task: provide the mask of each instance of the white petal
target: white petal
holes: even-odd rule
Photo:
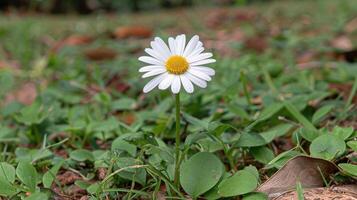
[[[174,77],[174,75],[172,74],[168,74],[163,81],[159,84],[158,88],[161,90],[164,90],[168,88],[172,84]]]
[[[198,70],[197,70],[190,68],[188,71],[189,73],[197,77],[206,81],[210,81],[211,79],[211,77],[205,73]]]
[[[187,93],[193,93],[194,89],[193,85],[189,79],[185,76],[185,74],[181,75],[180,74],[180,78],[183,86]]]
[[[156,59],[152,57],[146,56],[141,56],[140,58],[139,56],[139,61],[141,61],[149,64],[156,65],[164,65],[164,64],[163,62]]]
[[[169,46],[171,51],[171,55],[177,54],[176,53],[176,48],[175,39],[171,37],[168,39]]]
[[[143,92],[146,93],[150,92],[153,89],[169,74],[167,73],[163,73],[165,74],[162,74],[154,78],[147,83],[143,89]]]
[[[196,46],[199,41],[199,36],[196,35],[192,37],[188,43],[183,54],[184,58],[185,57],[192,53],[192,52],[196,47]]]
[[[194,56],[190,56],[192,57],[188,58],[189,63],[191,63],[199,61],[206,59],[207,59],[213,56],[213,54],[211,53],[204,53]]]
[[[203,47],[203,43],[200,41],[198,41],[196,48],[200,48]]]
[[[171,91],[175,94],[179,93],[181,86],[180,77],[178,76],[174,76],[173,83],[172,81],[171,87]]]
[[[216,60],[214,59],[204,59],[206,60],[202,60],[192,63],[189,64],[191,65],[195,65],[196,66],[203,65],[216,62]]]
[[[148,65],[150,66],[145,66],[140,68],[139,71],[140,72],[146,72],[151,71],[157,69],[165,69],[165,67],[160,65]]]
[[[198,78],[195,76],[189,73],[185,73],[185,76],[193,83],[198,86],[202,88],[206,88],[207,86],[207,85],[206,81],[202,80],[203,79]]]
[[[177,36],[175,41],[177,42],[175,42],[176,46],[176,54],[178,55],[182,55],[185,47],[185,42],[186,38],[184,34],[179,35]]]
[[[152,70],[142,75],[142,78],[145,78],[153,76],[164,73],[165,71],[166,73],[166,69],[164,68],[162,69],[158,69]]]
[[[186,59],[193,59],[191,58],[195,56],[198,55],[204,51],[204,48],[203,47],[199,47],[199,48],[194,49],[192,53],[186,57],[188,58]]]
[[[215,70],[211,68],[203,66],[193,66],[190,68],[201,71],[205,73],[210,76],[214,76],[215,74]]]
[[[165,54],[166,58],[170,56],[171,54],[171,52],[168,46],[167,45],[161,38],[157,37],[156,36],[155,41],[161,48],[164,52],[163,53]]]
[[[145,51],[147,53],[151,56],[159,60],[164,62],[166,61],[166,57],[162,55],[158,52],[152,49],[148,48],[146,48]]]
[[[161,46],[157,41],[151,41],[150,46],[151,44],[152,49],[157,52],[165,58],[165,61],[169,55],[167,55],[167,53]]]

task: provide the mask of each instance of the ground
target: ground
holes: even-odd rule
[[[240,7],[210,7],[186,8],[164,11],[148,11],[136,14],[125,13],[101,14],[86,16],[50,16],[42,14],[13,12],[3,13],[0,17],[0,151],[0,196],[31,199],[162,199],[177,196],[181,199],[204,197],[210,199],[228,198],[263,199],[293,189],[297,190],[296,197],[303,193],[306,187],[306,195],[311,195],[310,187],[332,187],[356,184],[357,88],[357,52],[356,48],[357,28],[357,2],[345,0],[325,0],[305,1],[275,1],[268,3],[257,3]],[[156,35],[165,39],[182,33],[188,36],[199,35],[207,50],[213,52],[216,63],[210,66],[217,72],[206,89],[195,88],[194,94],[181,93],[181,123],[182,177],[193,177],[190,181],[181,180],[180,186],[173,184],[175,116],[174,96],[168,91],[155,90],[147,95],[141,91],[148,79],[142,79],[138,69],[144,65],[137,60]],[[287,184],[283,178],[276,180],[284,185],[279,191],[271,192],[276,185],[267,185],[275,177],[279,177],[279,173],[301,174]],[[298,159],[305,159],[302,166],[313,166],[305,172],[302,168],[288,168]],[[223,170],[205,172],[208,166]],[[350,199],[357,197],[351,189]],[[313,174],[315,178],[300,180]],[[206,187],[211,182],[213,187]]]

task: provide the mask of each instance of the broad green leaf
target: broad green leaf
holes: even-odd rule
[[[328,134],[324,134],[313,140],[310,146],[310,152],[313,157],[316,157],[328,160],[332,160],[332,159],[341,155],[345,152],[346,146],[345,142],[340,138],[334,135]]]
[[[146,170],[143,168],[130,168],[132,169],[127,169],[120,172],[118,174],[121,178],[132,181],[133,180],[136,182],[140,183],[141,185],[145,185],[146,181]],[[128,167],[134,166],[142,164],[140,161],[133,158],[127,157],[120,157],[122,158],[118,158],[116,164],[118,168],[118,169]]]
[[[348,139],[353,133],[354,131],[353,127],[341,127],[337,126],[332,130],[332,134],[335,135],[341,139],[344,140]]]
[[[134,99],[128,98],[122,98],[120,99],[115,101],[111,103],[111,109],[114,110],[131,110],[135,109],[136,105],[136,101]]]
[[[257,133],[253,133],[243,132],[235,145],[238,147],[251,147],[262,146],[268,143],[261,135]]]
[[[351,141],[347,142],[347,144],[353,151],[357,151],[357,141]]]
[[[264,193],[256,192],[252,192],[254,193],[250,193],[246,195],[244,195],[243,200],[268,200],[268,196]]]
[[[218,192],[221,196],[226,197],[236,196],[246,194],[250,192],[254,191],[258,184],[258,181],[256,177],[253,173],[248,170],[241,170],[237,172],[232,176],[222,181],[219,185],[219,190]]]
[[[10,183],[14,183],[15,179],[15,168],[11,165],[5,162],[1,162],[0,165],[0,179],[7,181]]]
[[[72,151],[69,155],[71,159],[81,162],[88,160],[89,161],[94,161],[94,157],[92,153],[92,152],[89,151],[84,149],[79,149]]]
[[[279,112],[283,107],[284,106],[280,103],[275,103],[277,104],[273,104],[267,107],[262,111],[257,120],[258,121],[263,121],[268,119]]]
[[[332,105],[327,105],[325,106],[324,106],[320,108],[313,114],[312,119],[312,123],[315,124],[319,123],[320,121],[326,117],[326,115],[335,107]]]
[[[289,150],[282,153],[277,156],[266,165],[265,168],[267,169],[274,168],[272,167],[279,169],[284,166],[287,161],[296,156],[301,155],[301,153],[297,151],[293,150]]]
[[[47,158],[51,156],[52,154],[52,152],[50,150],[46,149],[31,149],[20,147],[19,147],[15,149],[16,159],[19,162],[23,161],[24,162],[29,162],[33,163],[39,160]]]
[[[250,148],[250,151],[254,158],[258,161],[264,164],[266,164],[270,162],[275,157],[273,151],[267,147],[263,146],[259,147],[256,147]]]
[[[357,165],[353,164],[345,163],[341,163],[337,165],[344,171],[342,172],[344,172],[351,175],[355,177],[357,177]]]
[[[46,200],[48,199],[48,195],[45,193],[40,192],[36,192],[34,193],[29,196],[23,199],[26,200]]]
[[[10,196],[14,195],[17,191],[15,186],[14,186],[9,182],[8,181],[3,179],[4,178],[0,178],[0,196]]]
[[[64,161],[62,161],[60,162],[55,165],[48,171],[44,174],[42,178],[43,184],[45,188],[50,188],[52,184],[52,183],[56,177],[57,172],[58,172],[62,165],[63,165]]]
[[[37,183],[37,179],[38,175],[36,170],[34,166],[27,162],[23,162],[23,161],[19,163],[16,169],[16,174],[17,176],[21,181],[23,183],[29,188],[30,192],[34,192],[36,188]]]
[[[191,124],[199,128],[206,130],[208,130],[209,124],[209,122],[196,118],[186,113],[183,114],[184,119],[188,121]]]
[[[86,189],[89,194],[95,194],[100,187],[100,184],[98,183],[93,183],[95,184],[91,184],[88,188],[87,186],[87,189]]]
[[[112,151],[119,150],[128,152],[131,156],[135,157],[136,156],[137,148],[135,145],[131,144],[130,143],[126,141],[121,138],[118,138],[113,141],[111,148]]]
[[[304,127],[303,127],[299,129],[298,128],[297,132],[300,136],[310,142],[311,142],[319,136],[319,132],[311,129],[308,129]]]
[[[275,138],[283,136],[287,134],[289,130],[294,126],[290,124],[282,124],[275,126],[268,130],[269,131],[261,132],[260,135],[265,139],[266,143],[268,143],[272,142]]]
[[[211,153],[205,152],[201,152],[196,154],[191,157],[181,165],[180,172],[181,170],[180,181],[181,185],[186,192],[191,196],[195,198],[202,194],[206,192],[215,186],[223,175],[224,167],[222,163],[217,156]]]
[[[37,102],[36,102],[31,105],[23,108],[21,109],[19,114],[15,115],[15,119],[19,122],[29,126],[30,125],[35,124],[39,124],[41,123],[48,117],[49,113],[49,109],[44,110],[44,106]]]

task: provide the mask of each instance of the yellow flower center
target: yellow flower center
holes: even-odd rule
[[[165,64],[165,66],[168,72],[172,74],[176,74],[177,75],[185,73],[188,70],[189,64],[185,58],[181,56],[175,55],[170,57],[169,57]]]

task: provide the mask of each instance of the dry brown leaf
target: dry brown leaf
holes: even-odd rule
[[[337,49],[343,50],[345,51],[349,51],[353,49],[353,45],[352,42],[349,37],[345,35],[340,35],[342,36],[339,36],[335,38],[331,41],[331,46]]]
[[[81,180],[82,178],[77,174],[71,171],[64,171],[66,172],[57,175],[57,179],[61,184],[62,185],[67,185],[72,184],[77,180]]]
[[[357,17],[354,18],[348,22],[345,26],[344,31],[348,33],[351,33],[357,30]]]
[[[5,105],[11,102],[16,101],[26,105],[31,105],[36,98],[37,97],[37,93],[36,86],[34,83],[28,82],[29,83],[25,83],[19,87],[16,91],[8,93],[5,98]]]
[[[324,184],[323,180],[322,175],[326,178],[331,174],[339,170],[332,162],[321,159],[304,156],[298,156],[288,161],[280,170],[279,170],[256,190],[268,194],[270,198],[279,196],[281,194],[296,188],[296,183],[300,182],[304,188],[322,187]]]
[[[103,47],[98,47],[100,48],[90,49],[85,51],[85,55],[89,60],[98,61],[106,60],[110,60],[114,59],[117,55],[117,52],[114,50],[109,48]]]
[[[124,27],[119,27],[115,30],[113,34],[118,39],[124,39],[132,37],[139,38],[148,38],[152,36],[153,32],[151,28],[140,26],[126,26]]]
[[[93,37],[85,35],[73,35],[57,42],[52,46],[51,51],[52,52],[56,52],[65,46],[74,46],[87,44],[91,43],[94,39]]]
[[[265,51],[265,50],[268,46],[267,42],[265,38],[261,36],[256,36],[248,38],[244,41],[244,44],[247,49],[253,50],[259,53],[261,53]]]

